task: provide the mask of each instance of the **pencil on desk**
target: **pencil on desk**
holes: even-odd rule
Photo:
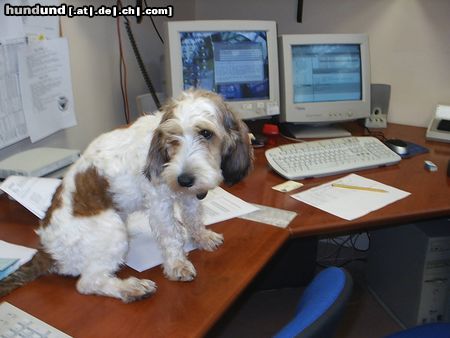
[[[333,183],[332,186],[335,187],[348,189],[359,190],[375,192],[380,192],[387,193],[388,191],[381,189],[373,188],[369,187],[365,187],[349,185],[341,184],[337,183]]]

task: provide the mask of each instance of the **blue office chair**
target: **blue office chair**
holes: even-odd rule
[[[279,331],[274,338],[289,338],[287,337],[314,338],[333,337],[335,330],[351,294],[353,283],[351,276],[346,270],[336,267],[329,267],[320,272],[307,287],[302,295],[295,314],[294,318]]]
[[[401,331],[395,333],[388,336],[384,338],[450,338],[450,323],[431,323],[417,326]]]

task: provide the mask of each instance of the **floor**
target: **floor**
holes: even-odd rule
[[[227,316],[210,332],[209,337],[228,338],[253,337],[257,338],[270,337],[281,328],[293,313],[298,300],[304,288],[286,288],[284,289],[259,291],[246,293],[242,298],[229,312]],[[379,338],[402,329],[375,299],[368,290],[365,280],[365,251],[355,251],[351,249],[339,247],[338,252],[340,258],[323,252],[323,245],[319,245],[318,257],[326,257],[320,263],[334,263],[341,264],[341,260],[347,255],[345,267],[352,275],[354,282],[353,293],[335,338]],[[329,250],[330,246],[326,245],[325,251]],[[331,245],[331,250],[335,250]],[[351,261],[347,261],[350,256]]]

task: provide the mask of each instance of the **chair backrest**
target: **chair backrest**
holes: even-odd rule
[[[345,269],[336,267],[329,267],[320,272],[307,287],[302,295],[295,314],[294,318],[279,331],[274,337],[279,338],[298,337],[305,338],[314,338],[333,337],[337,325],[351,294],[353,283],[351,276]]]

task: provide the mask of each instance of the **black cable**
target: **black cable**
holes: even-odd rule
[[[161,108],[161,104],[156,94],[156,92],[153,85],[151,80],[145,68],[145,66],[140,54],[138,47],[135,40],[128,20],[125,21],[125,26],[127,33],[129,39],[139,67],[142,75],[156,106],[158,110]]]
[[[379,131],[375,132],[366,127],[365,128],[365,129],[369,135],[377,138],[381,141],[383,142],[387,140],[383,132]]]
[[[164,43],[164,41],[158,29],[157,28],[155,23],[153,19],[153,16],[150,15],[150,19],[154,29],[157,34],[159,38],[162,43],[163,45]],[[145,3],[146,8],[149,7],[146,0],[144,0],[144,5]]]
[[[368,232],[365,232],[369,240],[369,248],[364,250],[356,248],[356,243],[359,238],[362,234],[361,233],[357,234],[349,235],[345,240],[341,241],[337,241],[336,238],[328,238],[327,240],[329,244],[333,244],[337,247],[333,252],[317,258],[316,265],[325,268],[331,266],[335,266],[342,267],[356,261],[367,262],[367,258],[364,257],[352,257],[345,260],[341,263],[337,263],[341,260],[340,256],[341,252],[347,242],[351,243],[352,255],[353,256],[355,252],[367,252],[370,247],[370,236]],[[332,261],[332,256],[334,256],[334,263],[325,263]]]

